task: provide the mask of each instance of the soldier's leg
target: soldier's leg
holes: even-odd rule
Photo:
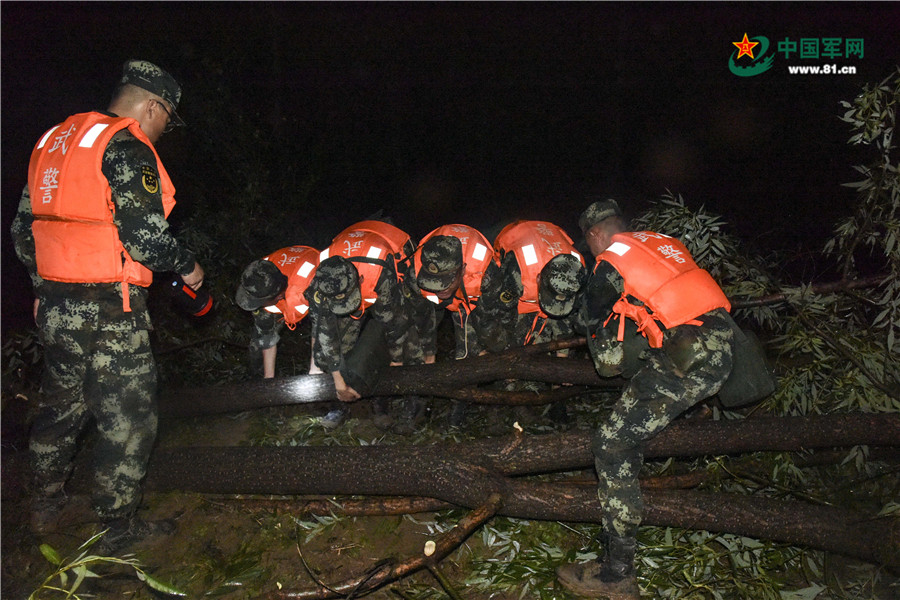
[[[44,370],[38,410],[30,431],[29,452],[36,492],[43,497],[60,494],[71,470],[73,458],[77,449],[77,438],[91,416],[84,401],[84,386],[92,333],[67,329],[52,321],[40,323],[44,360]]]
[[[129,517],[135,510],[140,499],[140,489],[157,431],[156,387],[157,383],[157,372],[149,341],[149,333],[145,330],[103,331],[94,356],[93,371],[96,382],[96,394],[90,398],[99,433],[94,455],[96,483],[93,500],[95,510],[102,520]]]
[[[698,332],[694,342],[696,359],[687,372],[678,368],[665,351],[653,352],[644,367],[634,375],[606,422],[598,430],[593,445],[600,483],[600,497],[609,517],[608,530],[623,535],[632,535],[640,522],[641,503],[638,476],[643,460],[641,445],[664,428],[676,417],[698,402],[714,394],[727,376],[731,366],[729,331],[717,328]]]

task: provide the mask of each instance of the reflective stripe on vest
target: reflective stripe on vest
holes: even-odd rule
[[[485,272],[493,258],[493,249],[489,241],[476,229],[467,225],[459,224],[450,224],[436,228],[423,237],[412,257],[413,273],[417,275],[421,267],[421,253],[422,245],[434,236],[450,236],[458,238],[462,245],[463,260],[465,264],[465,270],[460,286],[453,298],[448,301],[445,308],[452,312],[458,312],[462,309],[469,310],[471,306],[481,295],[481,283]],[[433,293],[421,290],[422,296],[436,304],[443,303]],[[461,292],[465,289],[465,299]]]
[[[272,305],[264,307],[268,312],[283,315],[285,323],[289,329],[293,330],[296,326],[308,313],[309,307],[304,294],[314,276],[319,260],[319,252],[314,248],[302,245],[282,248],[271,253],[262,259],[274,263],[282,273],[287,277],[288,281],[283,298]]]
[[[643,334],[650,340],[652,347],[661,347],[662,333],[655,321],[659,321],[667,328],[689,323],[703,314],[717,308],[724,308],[730,311],[730,303],[724,293],[709,273],[697,266],[686,247],[677,239],[657,233],[644,231],[615,234],[609,247],[597,257],[597,263],[608,261],[624,279],[624,292],[607,321],[615,315],[634,320]],[[639,306],[629,302],[627,296],[632,296],[645,305]],[[624,325],[620,322],[620,340]]]
[[[132,283],[146,287],[152,283],[152,272],[133,260],[123,246],[114,223],[115,205],[112,200],[112,191],[102,171],[103,156],[110,140],[117,132],[127,128],[133,136],[151,149],[157,161],[158,180],[152,182],[161,192],[163,213],[167,218],[175,203],[174,188],[152,144],[134,119],[107,116],[100,113],[92,112],[73,115],[44,134],[34,148],[29,166],[29,181],[34,219],[35,255],[38,273],[44,279],[75,283],[121,282],[123,286],[123,308],[130,311],[127,284]]]
[[[549,222],[520,220],[512,223],[503,228],[494,243],[497,261],[501,261],[501,253],[514,253],[520,270],[523,292],[517,307],[519,314],[539,313],[542,318],[550,318],[541,310],[538,299],[538,276],[546,264],[557,255],[565,253],[573,255],[584,265],[584,259],[576,249],[570,237],[561,227]]]

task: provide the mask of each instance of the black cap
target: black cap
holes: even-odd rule
[[[421,267],[416,277],[416,283],[420,289],[435,293],[442,292],[447,289],[453,284],[463,265],[462,244],[458,237],[438,235],[431,238],[423,244],[421,254]]]
[[[622,212],[617,202],[612,199],[608,199],[594,202],[582,213],[579,219],[579,226],[584,234],[598,223],[610,217],[617,216],[622,216]]]
[[[362,302],[362,297],[357,269],[350,261],[341,256],[332,256],[321,262],[317,268],[315,277],[311,283],[313,290],[312,299],[316,305],[326,309],[339,316],[351,314],[359,308]]]
[[[586,269],[579,259],[570,254],[560,254],[549,260],[540,273],[538,295],[539,304],[544,312],[549,316],[557,318],[566,317],[573,309],[575,300],[585,278]]]
[[[246,267],[241,276],[241,282],[236,293],[235,301],[242,309],[250,311],[273,304],[274,299],[286,289],[289,280],[278,268],[274,263],[266,260],[256,260]]]
[[[181,96],[181,87],[170,74],[156,65],[147,61],[131,59],[124,64],[122,77],[119,85],[130,84],[146,90],[160,97],[170,105],[171,111],[171,123],[177,126],[186,125],[176,111]]]

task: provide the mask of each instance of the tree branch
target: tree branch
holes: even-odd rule
[[[478,528],[496,514],[502,503],[502,495],[495,493],[490,495],[485,502],[462,518],[453,529],[427,542],[422,554],[395,564],[385,561],[376,566],[375,570],[358,577],[325,587],[318,582],[316,590],[302,591],[276,590],[262,598],[274,600],[314,600],[363,595],[424,568],[433,569],[445,557],[455,550]]]

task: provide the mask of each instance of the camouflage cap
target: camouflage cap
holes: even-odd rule
[[[431,238],[423,244],[421,254],[421,267],[416,277],[416,284],[423,290],[436,293],[446,290],[454,283],[463,265],[462,243],[459,238],[452,236],[443,236],[439,235]]]
[[[593,202],[581,215],[578,223],[584,235],[595,225],[608,218],[614,216],[622,216],[622,212],[616,201],[611,199]]]
[[[566,317],[573,309],[577,294],[581,288],[586,274],[586,269],[579,259],[570,254],[559,254],[552,259],[544,266],[539,275],[538,298],[542,310],[549,316],[556,318]]]
[[[312,299],[316,306],[323,308],[339,316],[351,314],[361,306],[362,300],[358,271],[352,262],[341,256],[332,256],[320,262],[310,286],[313,291]]]
[[[147,61],[132,59],[124,63],[120,85],[129,84],[142,88],[160,97],[170,105],[171,113],[171,122],[178,127],[186,124],[176,112],[181,96],[181,87],[169,73],[154,64]]]
[[[273,304],[276,297],[286,290],[288,279],[278,268],[274,263],[266,260],[255,260],[246,267],[241,276],[241,281],[235,296],[235,301],[242,309],[250,311]]]

